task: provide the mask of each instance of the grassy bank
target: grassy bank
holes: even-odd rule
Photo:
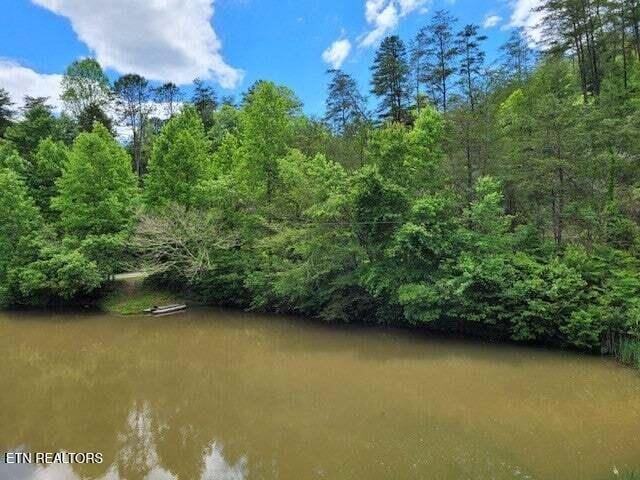
[[[106,312],[122,315],[133,315],[142,313],[146,309],[155,305],[166,305],[180,303],[185,303],[185,296],[179,293],[174,292],[150,282],[146,276],[141,274],[121,277],[116,279],[105,297],[99,303],[99,307]]]
[[[640,369],[640,340],[625,340],[621,345],[618,352],[616,354],[617,358],[622,364]],[[640,479],[640,474],[638,474],[638,478]]]
[[[614,479],[625,480],[640,480],[640,471],[627,471],[619,472],[615,469],[613,477]]]

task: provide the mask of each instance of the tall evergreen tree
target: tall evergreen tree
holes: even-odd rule
[[[378,111],[380,119],[402,123],[408,121],[408,111],[409,67],[406,49],[403,41],[397,36],[389,36],[383,40],[376,54],[372,69],[372,93],[380,98],[380,104]]]
[[[89,132],[93,130],[93,126],[97,123],[101,124],[113,134],[113,122],[109,115],[99,105],[91,104],[81,112],[79,116],[76,120],[76,123],[79,131],[85,132]]]
[[[533,61],[533,52],[529,45],[529,41],[524,28],[520,27],[512,31],[509,38],[506,43],[500,47],[503,54],[503,59],[502,68],[508,78],[513,79],[520,83],[528,78]]]
[[[154,91],[156,101],[164,106],[165,112],[168,118],[172,118],[178,111],[178,104],[182,98],[182,94],[180,88],[175,84],[171,82],[167,82],[158,87]]]
[[[30,97],[26,96],[24,100],[24,105],[22,109],[22,120],[13,124],[6,129],[5,134],[5,138],[14,144],[22,158],[30,162],[41,140],[50,137],[56,140],[61,139],[61,132],[59,121],[53,114],[53,107],[47,103],[48,99],[45,97]]]
[[[327,94],[325,120],[330,126],[334,132],[343,135],[349,131],[352,127],[366,119],[366,110],[365,99],[359,91],[355,80],[350,76],[340,70],[335,69],[327,71],[331,76]]]
[[[143,152],[145,124],[151,111],[151,107],[149,103],[151,96],[151,90],[147,80],[142,76],[135,74],[127,74],[120,77],[114,84],[114,90],[116,97],[116,105],[121,121],[131,128],[134,163],[134,167],[138,178],[142,177],[144,168],[143,161]]]
[[[433,50],[433,60],[428,70],[425,74],[425,79],[436,96],[434,100],[441,110],[446,112],[448,108],[448,101],[451,94],[451,81],[452,77],[456,72],[456,61],[459,53],[453,31],[453,27],[457,20],[448,11],[440,10],[434,16],[428,28],[428,42]]]
[[[486,53],[482,50],[481,45],[488,37],[478,34],[479,26],[470,24],[464,27],[457,35],[456,48],[460,56],[460,63],[458,71],[460,85],[471,111],[475,111],[476,101],[476,95],[479,88],[478,85],[482,76]]]
[[[410,54],[411,80],[413,86],[415,98],[414,99],[418,115],[425,104],[425,94],[423,91],[423,86],[425,83],[426,74],[429,69],[432,58],[434,52],[429,43],[429,36],[427,28],[421,28],[412,41],[410,47]]]
[[[590,95],[599,96],[603,77],[603,61],[605,44],[603,36],[606,26],[603,21],[604,15],[604,2],[597,0],[544,0],[538,9],[544,18],[541,24],[543,28],[543,45],[549,51],[562,54],[569,53],[573,54],[579,70],[583,95],[586,101]]]
[[[213,117],[215,112],[218,107],[218,102],[216,93],[214,89],[206,84],[200,79],[196,78],[193,83],[194,85],[194,92],[192,102],[201,118],[205,130],[208,130],[213,124]]]

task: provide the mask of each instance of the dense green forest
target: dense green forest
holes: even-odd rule
[[[545,42],[533,49],[525,31],[514,31],[497,61],[489,63],[483,50],[484,37],[475,25],[460,26],[446,11],[437,12],[415,38],[386,37],[378,48],[367,89],[343,71],[329,70],[325,118],[309,118],[291,89],[265,81],[256,82],[240,99],[222,98],[206,83],[196,79],[191,99],[172,83],[156,87],[137,74],[123,75],[112,85],[95,59],[76,60],[66,71],[62,85],[64,112],[57,116],[44,98],[27,98],[21,111],[15,111],[8,95],[0,89],[0,304],[7,306],[47,305],[100,294],[117,272],[145,267],[164,283],[187,289],[207,303],[300,314],[333,321],[425,326],[449,331],[486,332],[513,339],[597,350],[608,331],[640,335],[640,3],[636,0],[547,0],[542,7]]]

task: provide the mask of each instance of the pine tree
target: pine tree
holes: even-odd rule
[[[114,89],[116,97],[116,106],[121,120],[131,128],[133,144],[133,153],[135,170],[138,177],[141,178],[143,171],[143,152],[145,124],[151,111],[149,101],[151,97],[151,90],[146,79],[140,75],[134,74],[126,74],[118,79],[114,85]]]
[[[177,113],[178,107],[178,103],[181,100],[182,96],[180,88],[172,82],[168,82],[158,87],[154,91],[156,101],[164,106],[167,117],[172,118]]]
[[[502,67],[507,77],[514,80],[519,83],[523,82],[528,78],[533,60],[533,52],[529,46],[528,40],[524,28],[517,28],[511,32],[510,36],[506,43],[501,47],[504,57]]]
[[[442,111],[446,112],[448,108],[448,102],[451,91],[450,81],[456,70],[455,63],[459,53],[456,44],[452,28],[457,20],[444,10],[439,10],[435,15],[427,29],[428,33],[428,42],[433,50],[433,60],[428,70],[425,74],[425,80],[436,95],[438,97],[434,99]]]
[[[213,116],[218,106],[218,102],[215,90],[211,87],[207,85],[200,79],[196,78],[193,83],[194,85],[194,94],[192,100],[194,106],[199,114],[205,129],[208,131],[211,127],[213,123]]]
[[[22,109],[23,117],[21,121],[14,123],[5,130],[5,138],[13,143],[18,151],[21,157],[30,162],[35,152],[40,141],[48,137],[58,140],[61,136],[61,132],[59,126],[59,120],[53,114],[53,107],[47,103],[48,98],[42,97],[30,97],[26,96],[24,100],[24,105]]]
[[[459,83],[467,99],[467,102],[471,111],[475,111],[476,101],[476,95],[483,70],[485,57],[485,53],[481,48],[481,43],[487,39],[486,36],[478,34],[479,26],[470,24],[457,34],[456,48],[460,56],[460,63],[458,71],[459,77]]]
[[[333,131],[340,135],[347,133],[352,127],[366,119],[366,110],[365,101],[358,89],[355,80],[350,76],[339,70],[328,70],[328,72],[331,76],[326,103],[325,121],[330,125]]]
[[[372,69],[372,93],[381,98],[378,111],[380,119],[402,123],[407,122],[409,118],[408,111],[409,67],[405,45],[398,36],[389,36],[383,40],[377,52]]]
[[[418,115],[425,102],[423,88],[425,78],[425,74],[429,67],[433,52],[428,42],[428,33],[426,29],[422,27],[418,32],[410,44],[409,53],[411,73],[411,80],[415,97],[414,99]]]

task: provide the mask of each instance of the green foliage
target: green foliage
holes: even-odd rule
[[[0,87],[0,138],[2,138],[6,129],[12,122],[15,115],[13,108],[13,103],[8,92],[4,88]]]
[[[50,137],[56,140],[63,140],[63,133],[59,121],[54,116],[52,112],[52,107],[46,104],[46,99],[31,99],[26,105],[24,109],[24,119],[8,127],[5,132],[5,138],[9,141],[14,144],[21,157],[29,160],[36,151],[40,141]]]
[[[212,147],[215,151],[222,145],[227,135],[231,135],[235,137],[239,136],[240,132],[241,124],[240,114],[239,110],[229,105],[224,105],[212,114],[212,125],[207,134],[212,143]]]
[[[206,130],[210,129],[214,123],[214,118],[218,103],[215,90],[211,87],[206,85],[202,80],[196,78],[194,81],[194,95],[192,101],[192,103],[198,114]]]
[[[14,302],[26,305],[39,305],[46,304],[54,300],[69,301],[81,295],[90,293],[100,287],[104,280],[96,263],[90,260],[79,251],[47,247],[41,253],[40,258],[15,271],[13,280],[19,293]]]
[[[13,170],[1,167],[0,172],[0,305],[5,305],[11,302],[12,298],[9,278],[12,274],[12,270],[21,264],[28,262],[34,256],[34,237],[42,227],[42,221],[38,211],[33,201],[28,195],[28,190],[23,180]]]
[[[382,99],[378,111],[380,119],[401,123],[408,121],[408,80],[409,68],[406,48],[403,41],[397,36],[389,36],[384,39],[377,50],[372,69],[372,92]]]
[[[53,219],[53,213],[50,209],[50,205],[51,199],[57,195],[57,187],[56,182],[61,177],[63,169],[68,159],[69,152],[66,146],[60,142],[55,142],[49,138],[40,142],[34,156],[33,161],[32,170],[29,176],[29,181],[33,197],[37,205],[45,218],[49,219]]]
[[[159,209],[171,202],[188,207],[192,207],[202,203],[199,192],[199,184],[210,170],[209,143],[201,120],[194,107],[187,107],[179,114],[171,119],[163,128],[160,134],[155,140],[145,180],[144,200],[149,209]]]
[[[13,171],[23,178],[26,178],[28,168],[28,164],[19,154],[15,148],[11,143],[0,140],[0,168],[7,168]]]
[[[78,136],[72,148],[62,176],[57,183],[58,195],[52,201],[52,208],[60,214],[59,226],[65,234],[80,239],[86,238],[91,235],[116,234],[129,229],[132,225],[138,194],[135,177],[131,171],[129,156],[102,125],[97,124],[92,133],[83,133]]]
[[[292,139],[293,131],[293,117],[298,112],[300,104],[291,91],[284,87],[280,87],[270,82],[258,82],[247,96],[241,114],[241,120],[243,159],[243,177],[249,187],[265,195],[268,200],[273,196],[277,179],[277,159],[284,156]]]
[[[86,120],[92,116],[90,112],[102,112],[102,108],[109,102],[110,89],[109,81],[98,62],[92,58],[85,58],[73,62],[66,70],[61,83],[62,93],[61,97],[67,110],[77,119],[82,119],[83,130],[89,130],[94,126]]]
[[[340,70],[335,69],[327,71],[331,76],[327,94],[325,120],[338,135],[348,135],[358,128],[359,125],[366,121],[366,103],[364,98],[359,91],[355,80],[350,76]]]

